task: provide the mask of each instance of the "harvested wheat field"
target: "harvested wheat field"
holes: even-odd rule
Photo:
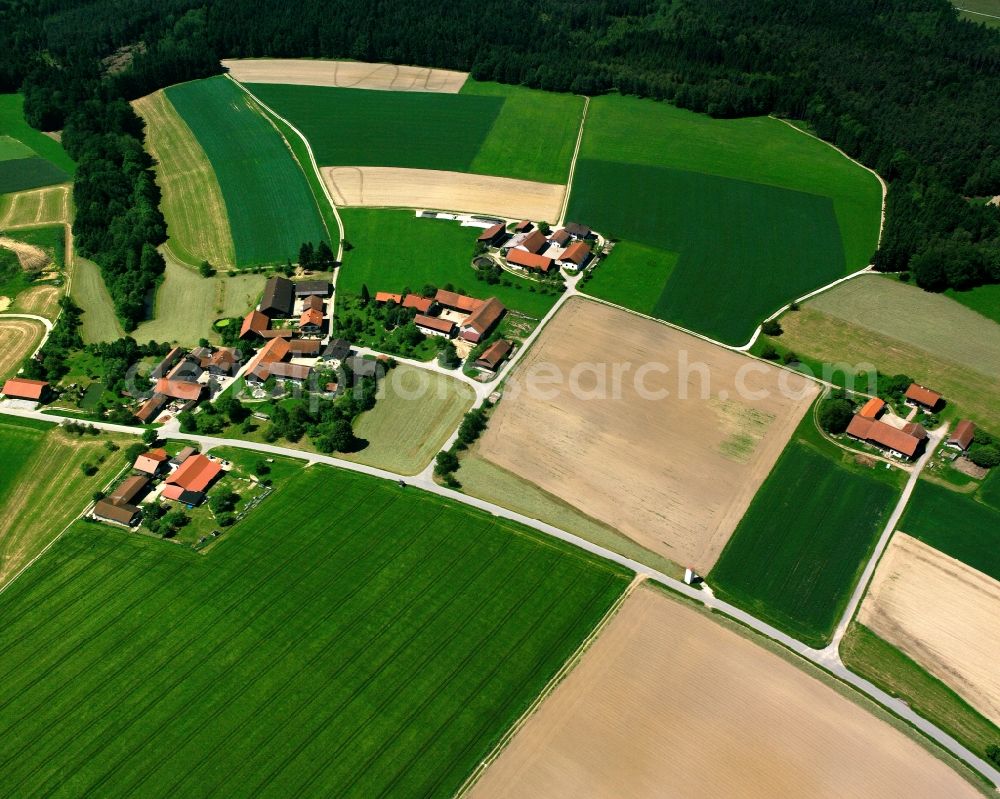
[[[222,63],[232,77],[244,83],[265,83],[401,91],[459,93],[469,73],[440,69],[379,63],[329,60],[277,59],[224,59]]]
[[[542,219],[557,219],[560,213],[565,187],[561,185],[448,171],[386,167],[323,167],[320,172],[336,204],[346,206],[420,208],[488,214],[511,218]]]
[[[1000,724],[1000,604],[1000,582],[904,533],[896,533],[876,572],[870,589],[860,610],[858,620],[882,638],[896,646],[945,683],[994,723]]]
[[[61,296],[60,289],[52,285],[37,285],[19,293],[16,299],[16,312],[40,315],[54,321],[60,312],[59,301]]]
[[[31,271],[37,271],[47,266],[50,260],[44,250],[36,246],[12,239],[4,236],[0,236],[0,247],[14,252],[23,269]]]
[[[539,707],[470,792],[477,799],[509,797],[652,799],[660,797],[905,797],[909,799],[979,797],[979,792],[913,740],[796,666],[694,610],[648,588],[635,591],[570,674]]]
[[[0,381],[16,373],[23,359],[32,352],[39,342],[44,334],[44,328],[41,323],[26,319],[12,319],[0,318]]]
[[[800,376],[751,359],[653,321],[582,298],[572,298],[555,317],[516,370],[482,440],[480,454],[674,562],[708,573],[817,392],[816,385]],[[535,377],[543,378],[554,369],[563,377],[562,382],[528,390]],[[607,396],[597,396],[594,366],[606,374]],[[756,399],[747,395],[752,391],[767,395]],[[624,376],[617,382],[615,368]]]

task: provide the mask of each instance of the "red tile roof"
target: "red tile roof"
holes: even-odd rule
[[[530,229],[532,226],[532,222],[528,220],[523,220],[518,222],[514,230],[518,232],[523,232]]]
[[[547,248],[549,243],[545,236],[538,230],[533,230],[517,247],[523,249],[531,253],[538,253]]]
[[[290,348],[288,341],[283,338],[274,338],[269,341],[251,360],[247,368],[247,374],[255,376],[262,380],[266,380],[270,372],[270,364],[283,360],[288,355]]]
[[[884,410],[886,402],[879,398],[875,397],[868,400],[859,411],[858,415],[865,418],[875,419]]]
[[[434,299],[422,297],[414,294],[407,294],[404,298],[402,304],[404,308],[414,308],[419,312],[424,314],[428,313],[434,303]]]
[[[491,297],[462,323],[463,332],[471,329],[480,338],[486,335],[503,315],[507,309],[496,297]]]
[[[569,241],[571,237],[568,231],[563,228],[560,228],[552,233],[549,238],[550,241],[563,247]]]
[[[378,303],[386,303],[391,301],[401,305],[402,299],[402,295],[397,293],[393,293],[381,291],[376,293],[375,300]]]
[[[908,457],[912,457],[917,451],[922,441],[921,437],[895,428],[884,422],[855,415],[847,427],[846,432],[853,437],[894,450]]]
[[[948,439],[946,443],[950,445],[956,445],[963,450],[967,450],[973,441],[976,429],[974,424],[969,420],[963,420],[958,423]]]
[[[491,241],[505,229],[505,225],[502,223],[498,223],[488,228],[478,237],[477,241],[482,242],[487,242]]]
[[[933,408],[941,401],[942,395],[936,392],[913,382],[907,389],[905,393],[906,398],[922,405]]]
[[[23,378],[10,378],[4,384],[2,392],[5,396],[23,399],[38,400],[41,398],[43,392],[48,385],[46,381],[35,380]]]
[[[163,394],[155,394],[144,403],[134,415],[138,419],[144,423],[155,417],[166,403],[169,398]]]
[[[210,460],[200,453],[189,457],[166,480],[166,484],[179,486],[184,490],[203,492],[220,473],[222,469],[218,462]]]
[[[487,348],[476,361],[476,366],[481,366],[493,370],[507,357],[512,348],[511,343],[503,339],[499,339]]]
[[[508,252],[507,259],[508,263],[512,265],[524,267],[530,269],[537,269],[543,272],[549,271],[553,264],[553,260],[549,257],[519,250],[512,250]]]
[[[289,353],[295,355],[318,355],[322,346],[320,339],[290,339],[288,342]]]
[[[435,299],[440,305],[450,308],[468,313],[472,312],[482,305],[484,301],[479,299],[459,294],[455,292],[440,289],[436,292]]]
[[[317,327],[322,326],[324,316],[321,310],[309,309],[302,313],[299,322],[299,328],[309,325]]]
[[[416,325],[427,329],[444,333],[450,335],[454,330],[455,325],[450,320],[418,314],[414,320]]]
[[[259,335],[269,328],[270,318],[256,309],[246,315],[241,326],[240,337],[245,337],[250,331]]]
[[[306,380],[312,372],[312,367],[304,365],[280,362],[276,362],[268,365],[269,375],[278,378],[297,380]]]
[[[200,398],[203,388],[199,383],[182,380],[173,380],[166,378],[162,378],[156,382],[155,393],[164,395],[168,397],[188,401],[196,401]]]
[[[590,250],[586,243],[582,241],[576,241],[566,248],[563,253],[559,256],[558,261],[563,262],[568,261],[578,266],[582,265],[590,255]]]

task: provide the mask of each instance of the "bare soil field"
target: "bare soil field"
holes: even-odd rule
[[[447,171],[386,167],[323,167],[320,172],[337,205],[347,206],[421,208],[489,214],[512,218],[543,219],[558,219],[565,190],[562,185]]]
[[[441,69],[389,64],[331,60],[275,59],[223,59],[222,64],[236,80],[246,83],[269,83],[399,91],[458,93],[468,77],[468,73]]]
[[[0,318],[0,381],[15,374],[22,361],[37,345],[44,333],[44,328],[41,323],[32,320],[22,319],[8,319]]]
[[[21,192],[5,196],[0,202],[0,228],[8,228],[63,223],[69,221],[69,198],[70,194],[68,185],[59,185],[40,189]]]
[[[982,796],[974,787],[910,738],[790,662],[651,588],[636,590],[570,674],[539,707],[470,792],[475,799],[511,797],[652,799],[656,797],[900,797],[928,799]]]
[[[878,567],[870,589],[860,610],[858,620],[882,638],[897,647],[946,684],[994,723],[1000,724],[1000,604],[1000,582],[936,550],[915,538],[898,532]]]
[[[707,574],[818,391],[815,384],[798,375],[782,371],[655,322],[581,298],[573,298],[557,314],[515,372],[483,438],[479,454],[621,532],[639,544],[679,564]],[[544,381],[559,374],[559,382]]]

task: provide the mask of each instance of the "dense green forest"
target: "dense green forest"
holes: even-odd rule
[[[476,78],[591,94],[614,90],[657,98],[720,117],[772,113],[801,121],[889,179],[888,220],[875,264],[886,271],[911,271],[919,284],[934,290],[1000,281],[1000,209],[967,199],[1000,194],[1000,33],[962,20],[946,0],[549,0],[387,0],[376,6],[342,0],[290,4],[276,0],[165,0],[154,5],[133,0],[0,0],[0,90],[24,89],[30,122],[45,129],[67,127],[69,152],[81,163],[77,226],[82,248],[100,262],[121,315],[129,323],[142,316],[138,295],[152,285],[160,265],[147,249],[165,235],[147,165],[137,150],[139,123],[119,99],[130,99],[174,82],[217,72],[220,56],[346,57],[470,70]]]

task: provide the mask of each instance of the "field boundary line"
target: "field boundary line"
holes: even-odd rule
[[[563,201],[559,219],[556,224],[556,227],[560,227],[564,224],[574,179],[576,166],[584,132],[585,124],[589,108],[590,100],[590,96],[584,96],[584,105],[573,155],[571,160],[569,173],[565,187]]]
[[[969,9],[958,7],[955,9],[963,12],[973,14],[980,16],[987,17],[993,19],[1000,19],[1000,15],[988,14],[988,13],[976,11]]]
[[[242,83],[227,72],[226,78],[230,80],[263,109],[289,127],[301,139],[305,146],[315,175],[319,182],[325,196],[330,205],[339,228],[339,238],[336,258],[338,262],[342,261],[343,255],[343,245],[345,234],[344,226],[329,190],[324,181],[310,143],[299,129],[261,100]],[[283,139],[284,137],[280,130],[276,128]]]
[[[525,711],[511,726],[494,747],[467,778],[455,794],[455,799],[463,799],[498,758],[543,703],[576,666],[600,634],[617,614],[625,602],[640,585],[647,579],[648,575],[637,572],[629,584],[581,643],[542,689]]]

